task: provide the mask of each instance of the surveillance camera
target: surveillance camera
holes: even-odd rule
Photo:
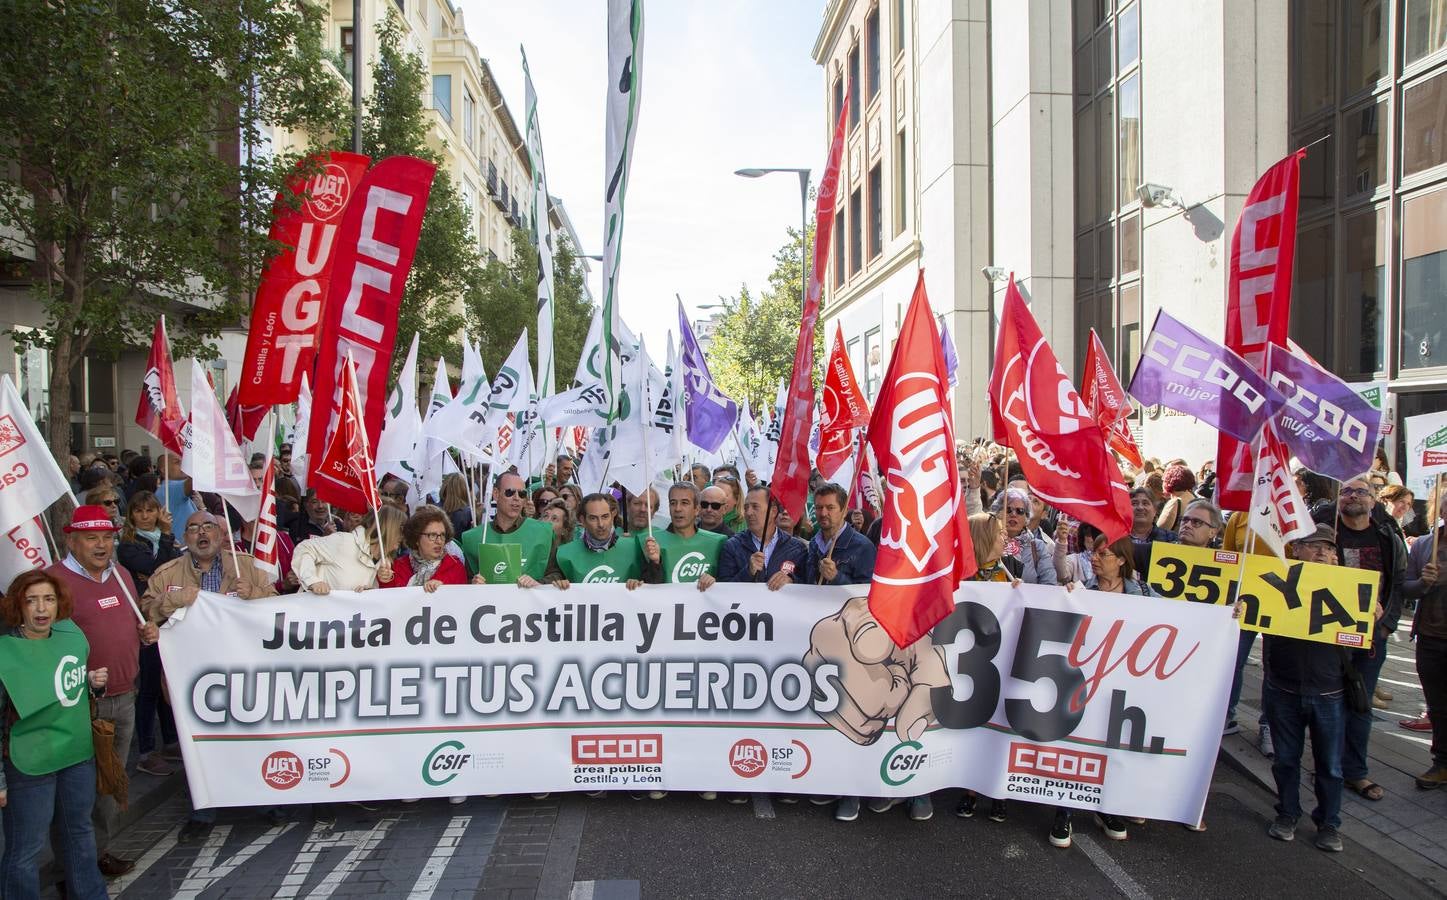
[[[995,266],[987,266],[982,268],[982,273],[988,281],[994,283],[1003,282],[1008,279],[1008,274],[1003,267]]]
[[[1171,187],[1153,183],[1143,183],[1137,189],[1138,198],[1142,206],[1147,208],[1164,207],[1184,208],[1184,204]]]

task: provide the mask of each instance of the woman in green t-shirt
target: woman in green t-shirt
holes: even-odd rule
[[[40,569],[18,575],[0,603],[6,629],[0,636],[0,738],[5,756],[0,788],[5,848],[0,860],[0,897],[39,898],[39,863],[54,817],[58,817],[69,897],[102,900],[109,895],[99,871],[91,815],[96,799],[96,773],[86,684],[94,691],[104,690],[108,672],[103,668],[87,673],[88,641],[71,619],[73,601],[64,583]]]

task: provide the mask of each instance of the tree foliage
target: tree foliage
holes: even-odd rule
[[[538,257],[527,229],[515,229],[511,236],[513,254],[510,260],[492,260],[484,269],[481,290],[469,298],[467,318],[469,331],[480,338],[483,361],[488,373],[495,373],[510,352],[523,328],[527,328],[530,359],[536,367],[537,353],[536,302]],[[570,385],[586,339],[594,308],[586,293],[582,270],[577,261],[576,250],[565,235],[557,235],[558,246],[554,253],[554,384],[560,387]]]
[[[233,0],[228,4],[174,0],[113,0],[103,3],[5,2],[0,27],[0,164],[17,174],[0,182],[0,251],[34,261],[32,291],[44,310],[43,331],[11,332],[19,345],[46,348],[51,356],[49,436],[53,452],[61,459],[70,451],[70,383],[81,358],[114,358],[124,347],[147,343],[156,318],[167,313],[176,356],[215,355],[211,344],[222,327],[240,325],[270,244],[267,235],[273,197],[300,155],[263,152],[269,132],[282,129],[331,138],[346,120],[344,85],[324,64],[321,29],[327,12],[312,0]]]
[[[774,253],[775,266],[768,278],[768,287],[755,297],[744,284],[736,296],[723,298],[724,315],[714,333],[708,356],[711,374],[725,394],[740,400],[746,398],[755,412],[775,400],[779,381],[790,378],[802,313],[801,280],[803,268],[798,230],[790,228],[788,241]],[[816,371],[822,361],[824,344],[822,334],[816,329],[813,361]],[[813,225],[805,236],[812,249]]]

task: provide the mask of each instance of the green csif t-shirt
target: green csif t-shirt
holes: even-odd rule
[[[641,577],[642,556],[638,543],[626,537],[620,537],[611,548],[603,551],[591,551],[582,540],[570,542],[560,547],[557,553],[557,563],[566,580],[577,583],[620,583]]]
[[[665,583],[696,583],[705,574],[716,575],[719,554],[727,538],[714,532],[699,530],[690,538],[683,538],[672,532],[655,529],[653,537],[659,546],[660,565]],[[636,535],[640,550],[646,543],[648,535],[645,531]]]
[[[521,574],[527,574],[537,581],[543,581],[546,573],[553,539],[553,529],[550,523],[533,519],[523,519],[515,530],[509,533],[501,533],[494,527],[488,526],[485,544],[497,545],[510,544],[519,546],[521,555]],[[481,572],[490,584],[517,580],[517,573],[509,579],[495,578],[490,569],[482,570],[478,549],[483,543],[483,527],[479,526],[464,532],[459,540],[469,572],[474,575]]]
[[[19,718],[10,729],[9,753],[11,762],[23,773],[35,776],[50,774],[92,758],[94,750],[91,734],[87,676],[88,641],[73,620],[54,621],[49,639],[30,639],[7,635],[0,638],[0,679]]]

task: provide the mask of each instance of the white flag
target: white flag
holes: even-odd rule
[[[643,66],[644,0],[607,0],[607,38],[608,58],[605,112],[605,196],[602,300],[601,309],[602,379],[615,406],[621,393],[621,371],[627,364],[621,360],[627,350],[617,288],[621,262],[625,207],[634,144],[641,112],[641,80]]]
[[[0,485],[4,502],[0,504],[0,532],[5,532],[43,513],[47,507],[57,499],[70,493],[68,481],[51,454],[48,444],[39,432],[14,384],[6,374],[0,387],[0,468],[5,473]]]
[[[251,478],[247,463],[226,421],[201,362],[193,359],[192,364],[191,430],[189,443],[184,445],[181,468],[191,478],[194,491],[218,494],[248,521],[255,521],[259,515],[260,495]]]
[[[525,132],[528,156],[532,171],[531,212],[531,231],[538,255],[537,291],[538,329],[538,350],[536,390],[539,397],[547,397],[554,392],[554,351],[553,328],[554,306],[553,236],[549,212],[549,201],[537,98],[524,52],[522,62],[525,79]]]
[[[1252,444],[1255,455],[1255,474],[1248,527],[1279,557],[1284,557],[1284,543],[1308,537],[1315,532],[1316,526],[1310,514],[1308,506],[1296,487],[1294,479],[1288,467],[1284,447],[1276,437],[1273,429],[1269,424]]]
[[[42,527],[37,517],[33,517],[0,534],[0,584],[8,585],[17,577],[27,571],[46,567],[53,562]]]
[[[686,439],[685,390],[682,366],[675,346],[673,334],[670,330],[667,346],[666,373],[668,381],[668,397],[672,418],[670,454],[674,462],[683,462],[686,450]]]
[[[306,473],[309,466],[307,452],[312,397],[308,376],[303,372],[296,407],[295,425],[292,443],[293,447],[291,469],[293,478],[304,493],[306,487]]]
[[[376,471],[379,478],[391,474],[405,479],[410,476],[403,464],[411,459],[422,432],[422,419],[417,407],[417,358],[419,335],[414,333],[410,348],[399,375],[398,381],[389,398],[385,419],[376,454]]]

